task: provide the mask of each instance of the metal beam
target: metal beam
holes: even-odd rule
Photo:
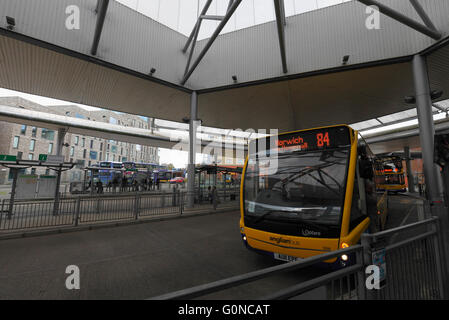
[[[199,55],[188,72],[185,75],[181,82],[181,85],[185,85],[185,84],[192,74],[212,45],[215,40],[223,29],[235,11],[242,1],[243,0],[235,0],[224,17],[224,18],[220,23],[215,31],[212,35]]]
[[[281,0],[274,0],[274,3],[276,18],[278,34],[280,49],[282,63],[283,73],[287,73],[288,71],[287,66],[287,62],[285,44],[285,37],[284,26],[285,16],[283,16],[283,11],[282,7],[283,5],[283,1]]]
[[[199,19],[210,20],[216,20],[220,21],[224,19],[224,16],[214,15],[203,15],[199,17],[201,18]]]
[[[436,40],[440,40],[442,38],[442,34],[438,31],[434,29],[432,29],[425,25],[421,24],[397,11],[392,9],[385,5],[375,0],[356,0],[368,6],[376,6],[380,12],[408,26],[413,29],[426,35]]]
[[[98,47],[102,32],[106,15],[107,10],[109,5],[109,0],[98,0],[97,4],[97,8],[96,10],[98,15],[97,20],[95,31],[94,38],[91,50],[91,55],[96,55],[98,50]]]
[[[200,26],[197,26],[201,23],[201,19],[198,19],[182,51],[184,53],[186,53],[187,50],[190,45],[190,44],[194,38],[194,36],[198,27]],[[212,2],[212,0],[208,0],[204,6],[200,14],[200,17],[206,15],[207,12]]]
[[[418,0],[410,0],[410,1],[412,5],[415,9],[427,27],[433,30],[437,31],[437,29],[433,23],[430,18],[427,14],[424,9],[421,5]]]

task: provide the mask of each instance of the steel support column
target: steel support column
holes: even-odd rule
[[[195,189],[195,171],[196,149],[196,123],[198,116],[198,96],[196,91],[193,91],[191,97],[191,105],[189,127],[189,159],[187,171],[188,175],[187,188],[187,207],[191,209],[194,205]]]
[[[408,187],[409,192],[415,192],[415,189],[414,178],[411,166],[411,154],[410,149],[407,145],[405,148],[404,146],[404,156],[405,158],[407,175]]]
[[[434,136],[435,132],[432,109],[432,104],[430,94],[430,88],[427,70],[427,65],[425,57],[417,55],[413,59],[413,70],[415,89],[417,112],[419,124],[419,129],[420,141],[422,149],[422,154],[424,165],[424,169],[427,197],[429,201],[437,203],[442,200],[443,191],[439,188],[437,167],[434,161]]]
[[[62,167],[61,165],[57,172],[57,176],[55,192],[55,196],[53,212],[54,215],[58,215],[59,211],[60,193],[60,188],[62,171]],[[68,131],[64,128],[60,128],[58,131],[57,136],[57,144],[56,155],[58,156],[62,156],[63,147],[64,143],[65,136],[67,132]]]
[[[96,55],[97,53],[98,48],[103,28],[107,10],[109,5],[109,0],[98,0],[97,6],[97,10],[96,10],[98,15],[96,25],[93,43],[92,45],[91,52],[92,55]]]
[[[426,58],[420,55],[415,55],[413,59],[413,72],[415,88],[416,102],[419,125],[420,144],[421,144],[425,178],[426,193],[426,197],[430,205],[431,214],[439,218],[441,228],[440,231],[443,257],[442,258],[445,275],[448,272],[447,267],[448,265],[447,260],[449,257],[449,228],[448,211],[443,202],[443,192],[440,182],[441,181],[439,169],[434,162],[434,126],[432,110],[432,103],[430,93],[430,88]],[[447,291],[447,284],[445,284],[446,289]]]

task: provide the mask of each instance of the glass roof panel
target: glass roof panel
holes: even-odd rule
[[[371,119],[373,120],[369,120],[361,122],[355,124],[351,124],[351,127],[355,130],[361,130],[381,125],[381,123],[375,119]]]
[[[382,117],[377,118],[383,123],[388,123],[398,121],[409,118],[416,117],[417,115],[417,109],[415,108],[412,109],[396,113]]]
[[[118,2],[159,22],[189,37],[198,17],[207,0],[115,0]],[[243,0],[237,9],[235,13],[228,22],[222,33],[230,32],[276,20],[275,19],[274,5],[273,0]],[[285,6],[285,13],[287,17],[354,0],[284,0]],[[224,15],[228,6],[229,0],[213,0],[213,1],[207,13],[209,15]],[[219,21],[204,20],[198,38],[200,40],[210,37],[218,25]]]

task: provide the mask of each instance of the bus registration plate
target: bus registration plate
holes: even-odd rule
[[[301,260],[301,258],[299,258],[287,255],[276,253],[274,253],[274,258],[278,260],[284,261],[291,262],[299,260]]]

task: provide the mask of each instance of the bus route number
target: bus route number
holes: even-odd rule
[[[327,131],[326,133],[318,133],[316,137],[317,137],[317,147],[324,147],[325,145],[325,143],[328,148],[330,145],[329,135]]]

